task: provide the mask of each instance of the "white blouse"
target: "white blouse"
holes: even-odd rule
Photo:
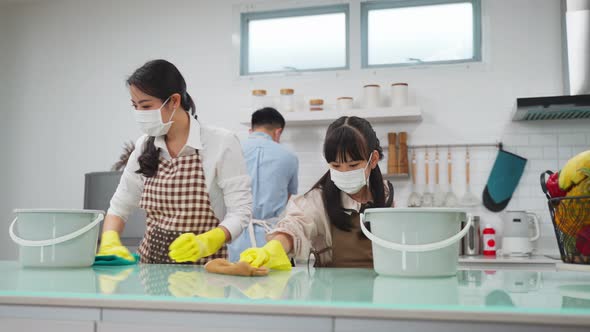
[[[207,189],[209,193],[211,205],[216,217],[221,221],[220,225],[228,229],[232,239],[236,239],[247,225],[251,217],[252,201],[250,179],[248,175],[239,140],[233,133],[224,129],[205,126],[201,126],[197,120],[190,116],[190,128],[187,142],[178,155],[179,157],[195,154],[195,149],[199,151],[202,163]],[[126,166],[117,189],[111,200],[108,214],[119,216],[125,221],[134,209],[138,207],[143,192],[145,177],[141,174],[135,173],[139,168],[138,158],[141,154],[148,136],[144,135],[138,139]],[[172,159],[165,143],[164,135],[155,139],[154,145],[160,149],[160,156],[167,160]]]

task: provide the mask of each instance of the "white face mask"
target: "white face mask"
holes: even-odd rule
[[[142,132],[149,136],[161,136],[167,134],[170,128],[173,123],[172,119],[176,110],[174,110],[167,123],[162,123],[162,117],[161,110],[168,101],[170,97],[165,100],[165,101],[159,109],[151,110],[135,110],[135,118]]]
[[[366,167],[362,169],[355,170],[343,172],[330,168],[330,173],[331,179],[338,188],[344,192],[348,194],[354,194],[359,192],[368,182],[369,177],[365,177],[365,172],[371,161],[372,155],[371,155],[368,162]]]

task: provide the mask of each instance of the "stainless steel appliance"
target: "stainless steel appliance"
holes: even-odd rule
[[[84,209],[99,210],[107,211],[110,205],[110,201],[118,186],[122,173],[121,171],[112,171],[110,172],[94,172],[85,174]],[[139,244],[144,234],[146,227],[146,218],[145,211],[137,208],[129,217],[124,230],[121,236],[121,242],[131,250],[134,250]]]
[[[481,254],[480,226],[480,216],[474,216],[472,224],[464,238],[461,240],[462,255],[471,256],[476,256]]]

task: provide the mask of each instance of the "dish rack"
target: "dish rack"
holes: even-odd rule
[[[541,186],[543,191],[548,199],[548,205],[559,248],[562,261],[569,264],[575,264],[590,265],[590,254],[584,250],[584,253],[580,252],[580,247],[590,248],[590,195],[552,198],[549,193],[546,186],[546,176],[553,174],[550,170],[541,174]],[[581,245],[580,242],[589,241]]]

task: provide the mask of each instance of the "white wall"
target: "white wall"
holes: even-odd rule
[[[535,179],[540,169],[559,167],[554,155],[566,160],[581,138],[589,139],[588,122],[545,122],[530,124],[511,123],[511,114],[516,97],[562,94],[560,5],[558,0],[484,0],[484,63],[465,66],[449,66],[420,69],[397,69],[364,71],[354,67],[351,71],[287,77],[280,76],[239,79],[235,73],[235,49],[232,43],[235,8],[230,1],[89,1],[55,0],[41,3],[21,3],[0,7],[0,12],[11,17],[8,42],[0,38],[2,51],[9,47],[15,56],[7,62],[12,74],[1,78],[11,88],[7,100],[10,116],[2,112],[2,132],[13,133],[3,155],[3,167],[9,166],[8,187],[2,186],[2,200],[6,206],[0,205],[0,227],[5,229],[13,208],[46,207],[81,208],[83,199],[83,176],[85,172],[107,170],[118,157],[122,143],[138,136],[123,79],[148,59],[165,58],[176,64],[187,79],[190,93],[195,97],[200,115],[204,122],[240,131],[242,138],[246,130],[236,120],[247,105],[249,91],[254,88],[265,88],[275,94],[282,87],[293,87],[300,95],[321,97],[330,101],[341,95],[361,96],[361,86],[367,83],[379,83],[385,86],[397,81],[409,82],[415,100],[424,109],[424,121],[418,124],[374,125],[382,141],[386,145],[386,132],[408,130],[411,144],[494,142],[503,138],[516,150],[532,160],[511,208],[526,208],[543,212],[546,234],[550,234],[548,215]],[[296,129],[287,127],[283,142],[299,154],[301,166],[300,192],[305,192],[326,168],[320,152],[325,128]],[[474,150],[473,189],[480,193],[496,154],[494,150]],[[14,249],[1,231],[0,259],[14,257]],[[397,181],[398,205],[405,205],[409,187],[406,182]],[[463,193],[462,165],[457,164],[455,191]],[[499,226],[498,216],[486,213],[481,219]],[[456,151],[455,158],[462,164],[463,151]],[[550,148],[536,147],[540,141],[550,144]],[[571,140],[565,146],[561,138],[562,133]],[[569,137],[572,132],[580,137]]]
[[[14,141],[12,137],[14,121],[13,112],[15,101],[12,97],[13,86],[10,82],[15,73],[11,64],[14,58],[13,48],[11,46],[13,40],[11,26],[11,18],[8,10],[4,10],[0,5],[0,101],[2,101],[0,108],[0,141],[4,142],[0,151],[2,158],[0,162],[0,226],[3,231],[0,231],[0,259],[4,257],[13,257],[16,253],[16,248],[10,245],[7,245],[10,241],[8,234],[5,230],[8,225],[8,220],[11,216],[11,210],[14,204],[12,193],[15,182],[13,176],[12,160],[10,155],[12,150],[11,145]]]
[[[588,10],[590,9],[590,1],[586,0],[567,0],[566,2],[566,6],[568,11]]]

